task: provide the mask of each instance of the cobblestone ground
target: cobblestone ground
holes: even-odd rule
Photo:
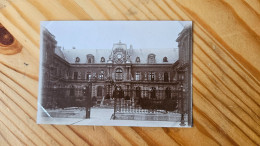
[[[164,115],[166,115],[171,114],[169,115],[174,116],[178,119],[174,121],[147,121],[125,120],[112,120],[111,117],[113,115],[114,109],[110,108],[105,108],[95,107],[91,108],[91,114],[90,119],[85,119],[85,108],[70,107],[72,108],[58,109],[48,109],[46,110],[47,114],[43,114],[43,117],[39,123],[52,124],[60,124],[73,125],[71,124],[80,125],[102,125],[115,126],[113,125],[122,126],[139,126],[158,127],[160,124],[160,127],[175,127],[179,125],[180,118],[180,114],[176,113],[168,113]],[[144,116],[148,113],[137,113]],[[185,122],[187,118],[187,115],[185,115]],[[159,114],[163,114],[165,113],[161,113]]]

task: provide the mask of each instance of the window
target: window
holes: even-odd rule
[[[140,80],[140,75],[141,77],[140,72],[137,72],[135,76],[135,80],[138,81]]]
[[[69,76],[69,72],[70,71],[66,70],[66,75],[68,79]]]
[[[87,76],[86,77],[88,81],[91,80],[91,73],[87,73]]]
[[[99,62],[105,62],[105,58],[103,57],[101,57],[101,61]]]
[[[102,86],[98,86],[97,89],[97,96],[102,96]]]
[[[83,96],[86,96],[83,98],[87,98],[90,97],[91,92],[90,91],[90,87],[88,86],[84,86],[82,92]]]
[[[80,96],[80,89],[78,88],[75,89],[76,93],[75,91],[76,95],[75,93],[76,97],[78,97]]]
[[[150,90],[150,98],[156,98],[156,88],[154,87],[153,86]]]
[[[100,80],[104,80],[104,74],[100,74],[99,77]]]
[[[155,74],[152,72],[150,72],[148,77],[150,81],[154,81],[155,79]]]
[[[70,88],[70,94],[68,95],[73,96],[75,95],[75,89],[72,85]]]
[[[87,57],[87,63],[94,63],[94,56],[92,54],[88,54]]]
[[[53,68],[53,70],[52,74],[56,76],[57,72],[57,68]]]
[[[74,80],[77,80],[78,78],[78,72],[74,72]]]
[[[168,58],[166,57],[164,57],[163,60],[163,62],[168,62]]]
[[[136,57],[136,63],[140,63],[140,57]]]
[[[136,97],[140,98],[141,96],[141,87],[136,87]]]
[[[76,63],[80,62],[80,58],[78,57],[76,57],[75,61]]]
[[[116,69],[115,79],[118,81],[124,80],[123,79],[123,72],[121,68],[117,68],[119,69]]]
[[[148,57],[148,64],[154,64],[155,62],[155,54],[149,54]]]
[[[171,97],[171,90],[168,86],[165,91],[165,97],[166,99],[170,99]]]
[[[168,82],[169,80],[168,73],[166,71],[164,74],[164,82]]]

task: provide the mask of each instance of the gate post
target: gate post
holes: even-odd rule
[[[84,86],[83,89],[83,96],[87,97],[86,98],[85,109],[86,107],[86,119],[90,119],[90,110],[92,102],[91,100],[91,96],[89,96],[89,94],[87,92],[87,87]]]
[[[115,120],[116,114],[115,116],[116,110],[117,99],[118,98],[114,97],[114,115],[113,113],[114,117],[113,115],[113,120]]]

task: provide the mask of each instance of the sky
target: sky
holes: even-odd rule
[[[46,28],[54,35],[56,40],[58,43],[57,45],[65,48],[66,49],[70,49],[74,47],[77,49],[112,49],[114,43],[120,42],[127,44],[128,49],[131,44],[135,48],[141,48],[145,49],[154,48],[177,48],[178,44],[176,41],[178,35],[182,30],[187,23],[191,24],[191,21],[42,21],[40,25]]]

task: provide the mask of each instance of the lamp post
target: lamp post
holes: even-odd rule
[[[55,84],[53,87],[53,93],[52,98],[53,96],[52,101],[52,105],[55,110],[55,99],[53,98],[57,98],[56,95],[57,97],[56,92],[57,86]]]
[[[114,85],[116,89],[116,87],[115,82],[110,78],[112,77],[109,77],[109,82],[111,86],[111,92],[113,97],[112,85],[113,87]],[[116,115],[115,117],[116,107],[116,103],[117,99],[118,98],[114,97],[114,107],[113,120],[115,120],[115,119]]]
[[[83,90],[83,95],[85,98],[85,103],[86,115],[86,119],[90,119],[91,110],[92,102],[91,97],[89,93],[90,92],[89,89],[89,85],[85,86],[84,85],[82,92]]]
[[[183,95],[185,91],[184,86],[183,88],[184,77],[185,71],[181,70],[179,70],[178,73],[178,80],[180,84],[179,92],[181,99],[181,121],[180,126],[184,126],[186,125],[184,121],[184,95]]]
[[[180,87],[181,99],[181,121],[180,126],[185,126],[186,125],[184,121],[184,98],[183,93],[185,92],[185,88],[184,90],[182,83]]]

